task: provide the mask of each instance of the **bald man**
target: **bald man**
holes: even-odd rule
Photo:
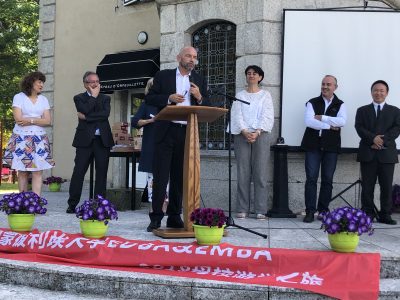
[[[160,227],[163,216],[162,206],[165,198],[165,193],[168,180],[170,181],[169,192],[169,204],[167,210],[168,219],[166,225],[170,228],[183,228],[184,224],[180,215],[182,211],[183,169],[184,152],[186,129],[187,122],[183,121],[160,121],[155,122],[154,150],[153,169],[153,180],[152,211],[149,215],[150,219],[150,223],[146,230],[149,232]],[[187,106],[194,105],[207,105],[208,101],[207,96],[207,84],[205,79],[197,73],[193,71],[197,62],[197,51],[192,47],[183,47],[177,56],[178,67],[174,69],[169,69],[160,71],[155,75],[153,85],[145,99],[146,104],[155,106],[160,110],[169,105]]]

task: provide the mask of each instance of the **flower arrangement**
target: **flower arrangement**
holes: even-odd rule
[[[197,208],[192,212],[190,216],[190,220],[196,225],[213,226],[218,226],[219,228],[223,227],[226,223],[227,219],[223,210],[218,208]]]
[[[48,211],[44,206],[48,203],[46,199],[41,197],[33,192],[23,192],[17,193],[5,194],[0,201],[0,210],[5,212],[7,215],[14,214],[44,214]]]
[[[61,184],[67,181],[67,180],[60,177],[52,176],[48,177],[43,181],[43,184],[48,185],[53,184],[51,183],[56,183]]]
[[[96,199],[85,200],[82,205],[77,207],[75,210],[77,218],[84,220],[91,220],[104,221],[104,224],[107,225],[109,220],[118,220],[118,214],[114,205],[108,200],[99,195],[98,195]]]
[[[361,236],[364,233],[368,233],[368,235],[373,235],[372,220],[363,210],[355,208],[349,207],[342,207],[334,210],[330,212],[323,213],[319,216],[322,218],[322,222],[321,229],[322,227],[326,233],[333,234],[343,232],[349,232],[356,233]]]

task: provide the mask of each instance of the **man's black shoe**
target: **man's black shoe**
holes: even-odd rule
[[[157,229],[161,227],[161,221],[154,220],[152,221],[151,221],[147,228],[147,232],[151,232],[155,229]]]
[[[69,206],[66,211],[66,213],[70,214],[74,214],[75,212],[75,208],[70,206]]]
[[[303,220],[304,223],[312,223],[314,220],[314,214],[312,213],[306,213],[306,215]]]
[[[398,223],[389,216],[385,216],[383,217],[379,217],[378,222],[381,223],[391,225],[395,225]]]
[[[184,228],[184,223],[179,215],[172,215],[174,216],[169,216],[167,220],[166,227],[171,228]]]

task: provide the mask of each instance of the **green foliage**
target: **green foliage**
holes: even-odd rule
[[[2,191],[13,192],[18,192],[18,185],[16,182],[15,184],[11,183],[2,182],[0,186],[0,194]]]
[[[0,115],[12,120],[12,109],[11,107],[13,95],[19,91],[19,83],[22,77],[26,74],[37,69],[38,61],[38,46],[39,24],[39,0],[0,0]],[[5,125],[7,129],[12,129],[12,122],[7,122]]]

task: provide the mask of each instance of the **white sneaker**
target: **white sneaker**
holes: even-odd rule
[[[247,214],[243,212],[244,213],[238,213],[236,214],[236,218],[243,219],[247,217]]]
[[[257,214],[256,217],[257,220],[265,220],[268,218],[264,215],[266,214]]]

